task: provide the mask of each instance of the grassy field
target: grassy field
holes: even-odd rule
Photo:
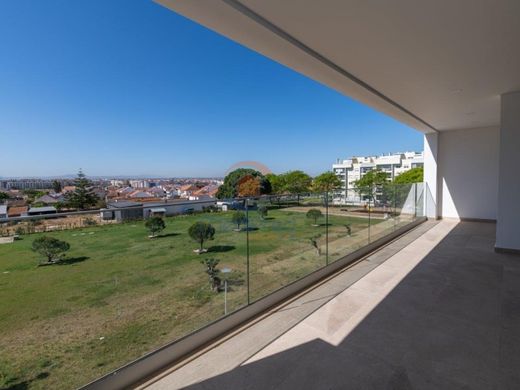
[[[207,214],[166,218],[166,228],[158,238],[150,240],[142,221],[138,222],[92,227],[45,234],[67,241],[72,246],[64,263],[37,268],[39,256],[31,250],[32,241],[43,234],[28,235],[11,244],[0,244],[0,388],[71,388],[81,385],[118,367],[223,315],[223,295],[211,291],[201,260],[207,256],[220,259],[219,268],[229,267],[233,270],[228,277],[230,286],[228,309],[233,310],[247,303],[246,272],[246,232],[234,232],[230,213]],[[314,227],[303,213],[283,209],[270,211],[267,220],[260,219],[256,212],[250,212],[250,288],[252,301],[316,269],[325,265],[325,224]],[[340,252],[346,254],[350,249],[349,245],[366,231],[368,221],[363,218],[329,216],[329,246],[338,258]],[[215,239],[207,243],[208,253],[199,256],[192,251],[198,247],[187,235],[188,226],[199,220],[210,222],[216,229]],[[309,237],[316,237],[322,251],[321,256],[310,244]],[[347,237],[346,224],[352,224],[352,237]]]

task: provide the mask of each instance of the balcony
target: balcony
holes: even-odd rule
[[[332,194],[319,193],[241,198],[219,203],[215,200],[193,201],[166,201],[141,205],[120,203],[98,210],[56,212],[51,215],[23,216],[0,220],[1,291],[5,299],[0,302],[0,319],[3,331],[0,337],[3,385],[9,389],[17,386],[67,388],[82,386],[90,382],[87,388],[121,388],[131,386],[168,365],[182,360],[200,348],[316,284],[357,261],[362,257],[425,221],[424,212],[428,206],[427,186],[418,183],[359,190],[368,200],[362,205],[355,203],[332,204]],[[59,255],[40,248],[42,238],[65,242]],[[149,224],[160,206],[164,226],[157,230]],[[271,341],[276,333],[265,333]]]
[[[520,300],[520,258],[516,255],[494,254],[495,223],[445,221],[439,222],[429,221],[385,247],[289,301],[216,343],[143,383],[140,388],[153,389],[189,388],[196,389],[246,388],[251,389],[282,388],[286,389],[305,388],[482,389],[516,389],[520,380],[520,318],[518,311]]]

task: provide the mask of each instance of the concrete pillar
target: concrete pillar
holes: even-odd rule
[[[427,217],[436,219],[440,217],[439,198],[438,167],[438,149],[439,137],[438,133],[424,134],[424,180],[426,184],[424,198],[425,206],[425,212]]]
[[[500,131],[499,164],[498,209],[496,243],[496,250],[520,251],[520,177],[518,169],[519,165],[520,147],[520,91],[501,95],[501,122]]]

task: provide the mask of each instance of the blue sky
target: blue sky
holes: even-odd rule
[[[422,137],[420,133],[186,19],[148,0],[1,0],[0,6],[0,176],[45,176],[75,173],[81,167],[89,175],[221,176],[236,161],[255,160],[264,163],[276,173],[299,168],[314,175],[329,169],[335,158],[406,150],[422,150]]]

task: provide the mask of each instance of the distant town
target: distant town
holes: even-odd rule
[[[94,200],[88,204],[88,209],[118,209],[132,207],[147,207],[155,211],[169,203],[173,209],[175,203],[184,202],[194,202],[198,208],[204,207],[204,202],[215,202],[219,188],[224,182],[224,178],[123,178],[85,177],[85,185]],[[71,206],[70,197],[77,191],[77,178],[65,177],[67,178],[22,178],[0,179],[0,219],[44,215],[75,209],[85,209],[84,205]],[[362,201],[362,196],[354,190],[356,183],[370,171],[379,171],[385,173],[388,181],[392,181],[398,176],[415,168],[421,168],[424,162],[422,152],[401,152],[374,156],[354,157],[344,160],[338,159],[331,167],[331,172],[340,180],[334,190],[334,204],[340,204],[351,202],[358,203]],[[296,186],[302,192],[311,190],[311,177],[300,171],[291,171],[302,173],[309,186]],[[295,191],[281,188],[275,190],[275,174],[270,174],[274,192],[281,193]],[[105,218],[120,219],[115,216],[109,217],[105,214]],[[254,195],[252,192],[245,195]]]
[[[97,208],[103,208],[113,203],[141,204],[180,199],[192,201],[214,198],[218,188],[224,182],[219,178],[175,178],[167,179],[163,178],[157,179],[102,179],[90,178],[90,191],[98,198]],[[58,212],[65,207],[67,195],[75,190],[75,179],[8,179],[0,180],[0,204],[4,203],[4,206],[0,206],[0,218],[8,218],[49,214]]]

